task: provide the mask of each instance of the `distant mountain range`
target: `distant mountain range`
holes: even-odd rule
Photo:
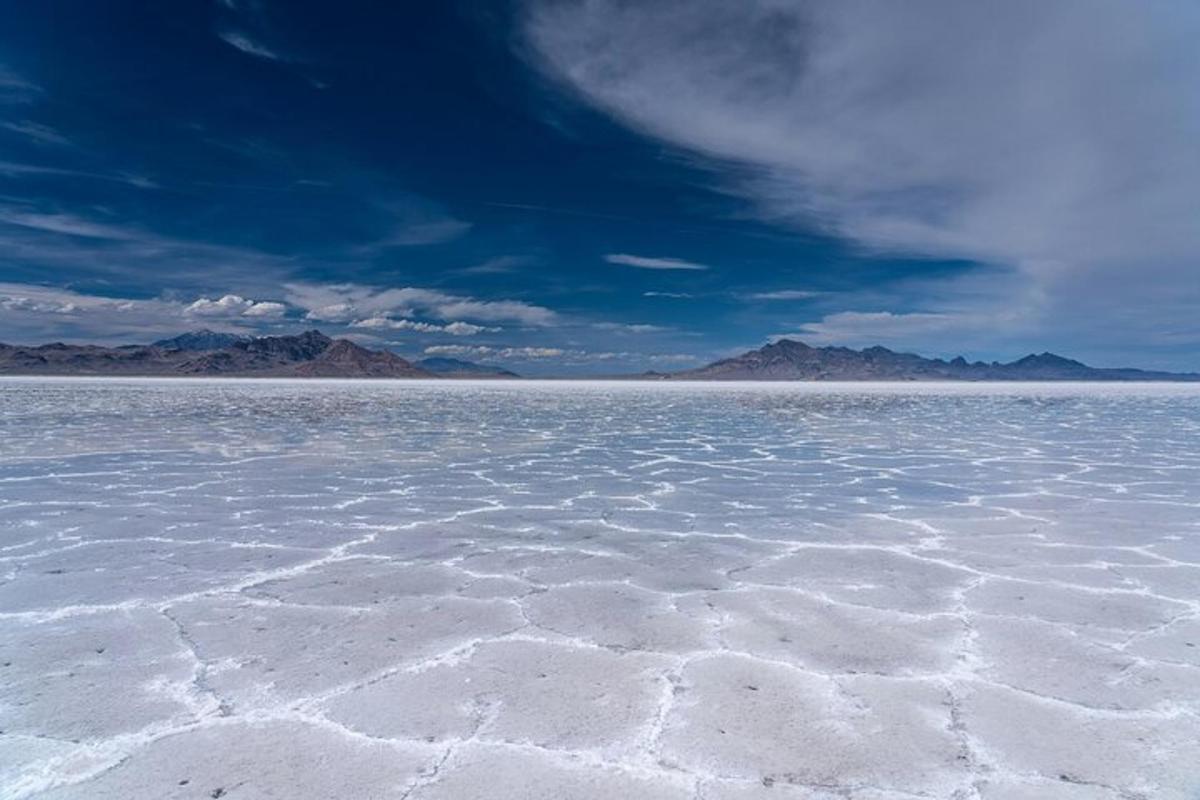
[[[248,338],[202,331],[147,345],[107,347],[58,343],[31,347],[0,344],[0,374],[159,376],[221,376],[430,378],[433,374],[388,351],[369,350],[345,339],[334,340],[315,330],[298,335]]]
[[[290,336],[247,337],[202,330],[144,345],[109,347],[57,343],[37,346],[0,345],[0,375],[224,376],[364,378],[519,378],[517,374],[499,367],[440,357],[410,362],[388,351],[367,349],[347,339],[333,339],[315,330]],[[1050,353],[1030,355],[1009,363],[930,359],[877,346],[859,350],[841,347],[813,347],[794,340],[782,339],[763,347],[695,369],[671,373],[646,373],[632,378],[671,380],[877,381],[1063,381],[1200,381],[1200,374],[1096,368]]]
[[[248,341],[253,337],[242,335],[215,332],[207,329],[185,333],[168,339],[154,341],[153,346],[168,350],[197,351],[204,351],[225,348],[240,342]]]
[[[1090,367],[1080,362],[1050,353],[1032,354],[1010,363],[968,362],[961,356],[952,360],[931,359],[908,353],[900,353],[878,346],[858,350],[842,347],[812,347],[796,340],[782,339],[763,347],[695,369],[658,376],[665,379],[717,380],[842,381],[1057,381],[1070,380],[1093,381],[1200,381],[1200,374],[1159,372],[1127,368],[1111,369]]]

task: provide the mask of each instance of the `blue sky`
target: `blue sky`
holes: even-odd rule
[[[1185,1],[1128,5],[1104,0],[957,2],[618,0],[404,3],[237,0],[102,3],[0,1],[0,341],[142,342],[195,328],[270,333],[314,327],[412,357],[435,353],[503,364],[528,374],[599,373],[687,367],[789,335],[817,344],[882,345],[934,355],[1008,359],[1047,348],[1099,364],[1200,369],[1200,55],[1200,11]]]

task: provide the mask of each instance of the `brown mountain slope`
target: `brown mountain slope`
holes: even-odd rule
[[[38,346],[17,346],[0,344],[0,374],[25,375],[134,376],[269,376],[366,378],[411,378],[436,376],[387,351],[372,351],[347,340],[334,340],[314,329],[298,335],[253,338],[240,340],[219,348],[200,351],[138,345],[107,347],[56,343]]]
[[[910,353],[900,353],[878,346],[858,350],[842,347],[813,347],[795,340],[781,339],[763,347],[695,369],[669,374],[669,379],[712,380],[850,381],[982,380],[1053,381],[1070,380],[1095,381],[1199,381],[1200,374],[1159,372],[1130,369],[1095,368],[1051,353],[1033,354],[1009,363],[968,362],[961,357],[950,360],[931,359]]]
[[[375,377],[412,378],[435,377],[432,373],[417,367],[406,360],[388,351],[373,351],[363,348],[348,340],[338,339],[316,357],[289,368],[286,373],[300,377]]]

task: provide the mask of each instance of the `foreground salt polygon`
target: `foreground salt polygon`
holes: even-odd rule
[[[368,382],[7,380],[0,382],[0,798],[547,798],[609,797],[738,800],[803,798],[1178,799],[1200,796],[1200,390],[1182,386],[818,386]]]

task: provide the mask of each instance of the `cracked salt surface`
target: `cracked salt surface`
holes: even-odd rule
[[[836,385],[60,380],[0,379],[0,798],[265,798],[820,800],[1034,800],[1194,800],[1200,796],[1200,387],[1161,385]]]

